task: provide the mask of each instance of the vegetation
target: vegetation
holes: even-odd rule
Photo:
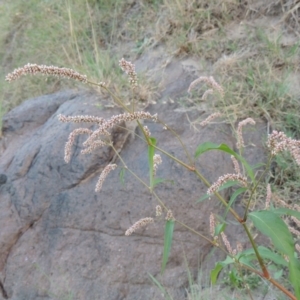
[[[117,64],[120,56],[133,61],[145,53],[149,53],[159,45],[163,45],[171,60],[190,56],[200,60],[211,66],[211,71],[224,91],[222,95],[210,80],[206,82],[219,96],[212,99],[212,105],[216,111],[222,111],[239,140],[240,136],[235,123],[247,117],[263,119],[268,124],[269,132],[274,129],[286,131],[287,137],[273,137],[286,145],[284,149],[291,150],[291,138],[300,139],[300,126],[298,120],[300,90],[295,84],[300,63],[297,15],[300,9],[294,1],[281,1],[270,4],[244,5],[240,1],[220,0],[208,1],[160,0],[129,1],[89,0],[60,1],[16,0],[1,4],[0,39],[0,56],[3,69],[7,74],[14,68],[33,63],[68,67],[86,75],[99,92],[111,92],[123,96],[114,100],[129,112],[124,101],[127,95],[126,80]],[[246,288],[249,293],[257,284],[258,277],[250,276],[248,272],[258,275],[278,287],[293,299],[286,288],[276,281],[282,270],[290,270],[290,281],[298,298],[300,294],[297,278],[299,272],[289,225],[280,221],[279,215],[288,214],[299,218],[295,205],[299,191],[299,167],[294,163],[295,155],[280,151],[270,154],[265,173],[273,187],[272,196],[287,204],[284,211],[278,205],[270,208],[255,199],[263,194],[268,195],[263,177],[256,178],[253,170],[242,157],[243,149],[242,144],[238,154],[225,145],[204,144],[199,146],[195,153],[196,157],[207,151],[217,150],[229,153],[243,166],[246,179],[234,177],[230,180],[241,185],[240,195],[244,193],[245,217],[240,220],[230,206],[235,200],[228,204],[220,195],[216,196],[243,227],[252,245],[252,250],[231,252],[224,237],[225,222],[218,222],[209,241],[229,254],[226,261],[219,263],[213,271],[211,279],[215,281],[220,271],[230,265],[236,266],[228,271],[230,284],[236,288]],[[27,98],[69,87],[71,82],[55,77],[34,77],[25,83],[21,80],[15,82],[13,89],[1,80],[2,97],[1,102],[2,114]],[[270,237],[274,245],[273,251],[260,248],[254,242],[253,235],[243,222],[250,218],[256,229]],[[154,139],[141,128],[149,148],[150,183],[145,185],[154,193],[154,179],[153,164],[154,150],[158,150]],[[164,268],[167,261],[175,218],[169,215],[166,222]],[[184,107],[201,107],[203,100],[198,97],[205,92],[198,90],[180,100]],[[261,257],[275,264],[274,271],[270,275]],[[264,229],[274,221],[278,224],[277,233]],[[182,165],[205,182],[205,178],[190,166]],[[157,199],[165,212],[170,211],[164,205],[162,199]],[[287,238],[283,244],[277,240],[276,235]],[[260,272],[253,263],[254,257],[259,262]],[[277,16],[277,21],[271,27],[269,23],[275,21],[270,16]],[[149,84],[144,77],[141,82],[146,88]],[[151,90],[145,97],[153,97]],[[275,145],[269,145],[269,150],[274,150]],[[281,259],[283,254],[290,263]],[[256,210],[252,212],[247,211],[251,207]],[[261,15],[269,19],[265,22]],[[104,81],[105,85],[96,83]],[[221,239],[224,245],[220,247]]]

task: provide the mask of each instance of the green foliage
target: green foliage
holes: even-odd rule
[[[246,29],[249,33],[245,39],[228,39],[225,28],[245,7],[231,1],[199,1],[144,0],[139,4],[144,10],[132,13],[128,1],[90,0],[40,1],[36,0],[26,1],[6,1],[2,4],[0,28],[0,54],[2,65],[7,72],[28,62],[70,67],[88,75],[91,80],[108,82],[111,90],[127,99],[125,89],[127,82],[117,64],[118,48],[122,48],[122,53],[136,57],[148,50],[159,42],[163,42],[175,56],[191,54],[213,63],[226,91],[225,98],[214,101],[214,107],[223,112],[235,128],[235,120],[251,115],[264,118],[279,129],[285,129],[290,136],[300,138],[300,129],[298,120],[299,102],[288,82],[289,77],[299,64],[299,41],[291,45],[283,46],[281,32],[274,38],[269,36],[267,31]],[[273,265],[276,270],[272,278],[281,280],[283,272],[288,270],[290,281],[294,288],[295,295],[300,299],[300,262],[295,254],[294,239],[288,227],[281,217],[286,215],[297,217],[300,221],[300,213],[290,208],[274,207],[273,202],[269,210],[253,207],[253,212],[247,212],[255,193],[260,193],[259,187],[268,180],[278,188],[293,190],[298,197],[299,183],[299,169],[290,156],[280,155],[273,157],[273,164],[261,164],[251,167],[244,157],[225,144],[217,144],[208,141],[198,146],[194,155],[196,159],[205,152],[217,150],[233,156],[243,165],[243,170],[248,180],[248,187],[233,189],[238,182],[230,181],[222,185],[218,191],[233,188],[230,198],[225,200],[220,196],[225,207],[223,217],[216,226],[214,233],[218,241],[203,236],[214,245],[228,254],[225,260],[217,263],[211,274],[211,282],[215,284],[222,270],[228,271],[227,283],[237,288],[244,288],[247,283],[251,289],[257,287],[259,280],[257,273],[269,280],[261,269],[262,264],[269,271]],[[3,91],[0,105],[2,114],[25,98],[44,93],[48,93],[70,85],[67,81],[62,83],[56,78],[48,79],[30,78],[31,84],[23,85],[16,83],[13,89],[1,84]],[[229,212],[233,213],[235,225],[243,225],[247,239],[253,247],[233,255],[222,243],[220,235],[227,230]],[[156,149],[157,139],[150,137],[148,141],[149,185],[138,178],[150,191],[162,206],[165,214],[168,208],[155,192],[155,187],[168,180],[154,177],[153,158]],[[175,221],[171,220],[165,222],[164,245],[161,272],[165,272],[172,245]],[[255,228],[271,240],[275,249],[256,245],[254,234],[248,227],[251,220]],[[241,195],[246,203],[245,220],[235,210],[235,204]],[[193,172],[207,185],[207,181],[200,172],[176,157],[175,162]],[[162,285],[153,276],[148,274],[167,299],[172,299]],[[246,56],[238,51],[244,50],[244,43],[251,45],[251,52],[260,54]],[[130,40],[134,46],[132,52],[123,49],[124,40]],[[269,178],[256,176],[261,170],[253,171],[259,167],[266,170],[265,174],[271,174]],[[125,163],[120,173],[120,180],[124,185]],[[201,236],[199,232],[177,221],[182,225]],[[143,28],[144,24],[153,23],[153,28]],[[204,195],[197,202],[205,201],[209,195]],[[228,55],[226,60],[221,60],[222,53]],[[279,282],[282,292],[288,291]],[[16,99],[15,103],[9,102],[11,98]],[[201,103],[197,94],[197,104]],[[289,262],[284,259],[283,254],[287,257]],[[205,38],[207,32],[211,37]],[[185,102],[191,101],[187,96]]]
[[[119,174],[120,182],[123,184],[121,185],[125,185],[125,175],[126,169],[124,168],[122,168]]]
[[[152,137],[150,137],[149,140],[150,143],[148,145],[148,158],[149,172],[150,184],[150,188],[153,189],[154,185],[154,164],[153,159],[155,151],[156,139]]]
[[[232,155],[243,164],[246,169],[248,175],[251,179],[251,180],[255,181],[253,170],[243,157],[231,149],[228,145],[224,144],[222,144],[218,145],[210,142],[205,142],[197,147],[195,154],[195,156],[196,158],[207,151],[216,150],[222,151]]]
[[[290,279],[297,297],[299,300],[300,294],[300,263],[298,259],[294,255],[295,250],[294,246],[294,242],[291,234],[287,226],[279,216],[273,212],[269,211],[257,211],[249,214],[249,216],[258,230],[260,231],[271,239],[274,245],[280,252],[285,254],[289,258],[289,263]]]
[[[246,192],[247,190],[247,188],[242,188],[242,187],[238,189],[234,191],[235,192],[231,195],[230,200],[224,214],[224,217],[223,217],[225,220],[228,213],[230,208],[231,208],[238,196]]]
[[[285,215],[293,216],[299,219],[300,221],[300,212],[287,208],[282,207],[278,208],[275,209],[274,207],[272,210],[273,213],[280,215],[280,216]]]
[[[277,253],[263,246],[259,246],[257,249],[262,258],[269,260],[273,262],[277,265],[287,267],[288,265],[287,261],[280,255]],[[245,250],[237,255],[237,260],[248,266],[253,267],[253,263],[256,259],[256,256],[253,248],[252,248]]]
[[[282,219],[271,211],[257,211],[251,212],[248,216],[253,222],[256,228],[271,239],[275,247],[281,252],[285,254],[289,257],[294,255],[294,244],[292,236],[287,226]]]
[[[164,243],[163,257],[162,262],[161,273],[163,273],[166,267],[166,263],[167,264],[170,252],[173,238],[174,225],[174,221],[172,220],[167,220],[165,224],[165,228]]]

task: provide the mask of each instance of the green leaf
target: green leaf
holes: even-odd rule
[[[298,218],[297,212],[292,210],[282,208],[284,209],[275,209],[271,211],[261,211],[250,213],[249,216],[253,222],[256,227],[263,233],[271,238],[276,248],[280,251],[288,256],[289,260],[289,270],[290,280],[294,288],[295,296],[296,294],[297,299],[300,299],[300,262],[294,255],[294,244],[292,236],[287,226],[284,222],[278,215],[284,214],[293,215]]]
[[[248,164],[244,158],[234,151],[228,146],[226,144],[222,144],[218,145],[210,142],[206,142],[204,143],[199,145],[196,150],[195,155],[196,158],[202,154],[208,151],[213,150],[217,150],[222,151],[234,156],[237,159],[243,164],[249,177],[250,177],[253,182],[255,182],[255,178],[253,170],[249,164]]]
[[[226,217],[230,208],[238,196],[248,190],[246,189],[248,188],[240,188],[238,189],[232,194],[229,202],[225,212],[223,218],[226,219]]]
[[[226,224],[222,223],[224,224],[220,223],[222,224],[218,224],[215,228],[215,231],[214,236],[219,236],[217,235],[221,234],[222,231],[223,233],[226,227]]]
[[[248,256],[239,256],[241,257],[237,260],[242,264],[248,266],[252,268],[254,268],[253,264],[251,263],[254,259],[255,260],[257,261],[257,259],[255,255],[251,256],[250,255]]]
[[[270,210],[276,214],[281,215],[288,215],[293,216],[299,219],[300,221],[300,212],[298,212],[298,211],[286,208],[274,208]]]
[[[278,265],[282,265],[287,267],[288,265],[287,261],[280,255],[263,246],[258,246],[258,251],[262,258],[268,259],[272,261],[276,264]],[[248,261],[256,260],[256,256],[253,248],[243,251],[238,257],[238,258],[243,258],[243,257],[247,258]],[[244,262],[241,259],[240,260],[240,262]]]
[[[299,298],[300,300],[300,262],[294,255],[291,257],[289,257],[289,274],[290,280],[293,286],[295,294],[298,300]]]
[[[153,157],[155,152],[155,148],[154,147],[156,144],[156,139],[152,137],[150,137],[149,140],[150,144],[148,146],[148,158],[149,170],[150,182],[150,186],[151,190],[152,190],[154,186],[153,175]]]
[[[162,262],[161,273],[163,273],[165,269],[166,265],[168,261],[170,251],[173,237],[174,223],[174,221],[168,220],[165,225],[164,245],[163,257]]]
[[[275,272],[273,276],[275,280],[277,280],[281,278],[283,273],[283,269],[280,270],[276,272]]]
[[[215,267],[211,272],[210,274],[211,282],[212,284],[216,284],[217,278],[220,272],[223,268],[224,266],[219,262],[218,262]]]
[[[153,182],[153,186],[159,185],[158,184],[167,181],[165,179],[161,178],[154,178]]]
[[[122,168],[119,174],[120,181],[123,186],[125,185],[125,179],[124,178],[126,169],[124,168]]]
[[[234,261],[231,257],[227,256],[225,260],[216,264],[214,269],[212,270],[210,275],[212,284],[215,284],[217,280],[217,278],[221,270],[227,265],[234,263]]]
[[[250,213],[248,215],[254,224],[255,227],[261,232],[267,236],[270,237],[275,247],[281,252],[285,254],[289,257],[294,255],[294,247],[293,238],[287,226],[283,220],[279,216],[274,213],[270,211],[256,211]]]
[[[159,183],[168,182],[172,184],[174,184],[174,181],[172,180],[170,180],[162,178],[154,178],[153,182],[153,186],[155,186],[159,184]]]
[[[203,201],[212,196],[210,195],[206,194],[204,195],[195,202],[198,203]]]

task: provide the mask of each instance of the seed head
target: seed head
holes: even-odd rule
[[[237,148],[240,149],[244,147],[245,147],[243,138],[242,133],[242,129],[244,125],[250,124],[254,125],[256,124],[254,120],[252,118],[248,118],[244,120],[240,122],[239,121],[237,132]]]
[[[99,117],[92,116],[86,115],[71,116],[67,116],[60,114],[59,113],[58,118],[61,122],[68,123],[66,122],[81,123],[93,123],[101,125],[105,121],[103,118]]]
[[[210,90],[216,91],[222,96],[220,97],[224,97],[224,91],[222,87],[216,82],[212,76],[208,77],[202,76],[192,82],[189,87],[188,89],[188,93],[190,93],[195,87],[197,85],[201,82],[206,82],[204,83],[208,84],[206,85],[212,89]],[[205,93],[204,92],[203,98],[204,96],[206,97]],[[210,92],[207,93],[211,93],[211,91]]]
[[[9,73],[6,77],[6,81],[10,82],[17,79],[22,76],[27,74],[34,75],[40,74],[45,75],[50,75],[58,77],[63,77],[76,80],[85,83],[87,83],[87,77],[86,75],[82,75],[79,73],[71,69],[67,68],[61,68],[54,66],[39,65],[35,64],[29,64],[29,63],[23,67],[15,69],[12,73]]]
[[[205,126],[214,119],[218,117],[222,116],[222,114],[218,112],[219,113],[214,113],[209,116],[203,121],[199,124],[202,126]]]
[[[206,100],[208,96],[208,95],[213,94],[214,90],[213,89],[209,89],[205,91],[202,96],[202,100]]]
[[[272,155],[274,156],[281,152],[285,151],[286,150],[290,152],[293,158],[299,166],[300,164],[300,141],[293,139],[288,137],[282,132],[273,131],[269,136],[268,138],[267,145],[270,150]]]
[[[157,205],[156,208],[156,217],[158,217],[162,215],[162,209],[160,205]]]
[[[151,133],[148,127],[146,126],[143,127],[145,133],[147,137],[150,137],[151,135]]]
[[[78,128],[74,130],[70,133],[70,134],[66,143],[65,148],[65,154],[64,159],[66,163],[69,163],[71,158],[71,153],[72,147],[75,141],[75,137],[78,135],[82,134],[86,134],[91,135],[92,133],[92,131],[86,128]]]
[[[128,236],[135,232],[138,229],[142,227],[144,227],[148,225],[149,224],[154,222],[154,219],[149,217],[141,219],[132,225],[125,233],[126,236]]]
[[[108,174],[118,166],[115,164],[108,164],[103,170],[100,176],[96,185],[95,191],[98,192],[101,190],[103,183]]]
[[[81,154],[88,154],[93,152],[94,150],[107,145],[107,143],[101,140],[97,140],[93,142],[90,146],[86,148],[81,151]]]
[[[156,172],[158,168],[158,164],[159,166],[162,162],[161,156],[159,154],[155,154],[153,157],[153,172],[155,177],[156,173]]]
[[[215,228],[216,224],[215,223],[215,219],[214,214],[211,213],[210,216],[209,220],[210,222],[210,233],[213,238],[215,235]]]
[[[300,232],[296,229],[290,226],[288,226],[289,231],[295,235],[299,238],[300,236]]]
[[[133,89],[135,89],[137,86],[137,75],[135,71],[135,66],[131,62],[127,61],[123,58],[119,61],[119,64],[122,69],[129,77],[129,82]]]
[[[225,183],[228,181],[232,180],[233,181],[238,181],[241,185],[246,186],[247,186],[247,178],[243,176],[240,174],[227,174],[218,178],[218,180],[214,183],[211,186],[208,190],[207,193],[208,195],[212,195],[213,193],[217,192],[220,187]]]
[[[238,174],[242,173],[240,171],[240,169],[239,164],[236,158],[232,155],[231,154],[231,159],[233,163],[235,172]]]
[[[168,210],[167,214],[165,219],[168,221],[173,221],[174,219],[174,218],[173,214],[171,210]]]
[[[105,120],[99,127],[98,129],[93,132],[93,133],[83,144],[85,147],[91,145],[99,136],[104,135],[110,135],[107,130],[114,127],[114,126],[119,124],[122,122],[128,122],[140,119],[149,119],[155,122],[157,121],[157,114],[153,115],[147,112],[141,111],[140,112],[128,113],[121,114],[113,116],[109,120]]]
[[[221,232],[221,236],[224,244],[227,250],[230,254],[234,255],[236,254],[235,252],[237,251],[233,251],[233,250],[229,241],[225,233],[223,232]]]

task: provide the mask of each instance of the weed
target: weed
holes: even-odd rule
[[[285,131],[287,135],[299,140],[300,132],[298,119],[299,103],[295,88],[289,84],[289,76],[299,71],[299,40],[292,42],[285,42],[286,31],[271,33],[264,28],[247,24],[247,19],[242,26],[239,21],[246,15],[252,17],[261,10],[250,10],[239,1],[188,1],[150,0],[136,2],[100,0],[73,1],[67,0],[63,2],[56,0],[43,2],[35,0],[27,1],[15,0],[1,4],[0,41],[0,55],[4,72],[32,61],[41,64],[45,61],[58,66],[67,65],[83,74],[96,83],[104,80],[113,92],[127,99],[126,80],[115,62],[121,50],[127,57],[141,54],[163,42],[168,52],[175,56],[192,55],[208,61],[225,91],[224,97],[206,94],[215,111],[222,111],[225,121],[230,123],[235,131],[237,121],[248,117],[265,119],[271,131],[275,128]],[[298,199],[299,187],[299,170],[290,156],[283,153],[278,153],[270,166],[270,181],[273,185],[273,196],[291,202]],[[1,83],[1,114],[18,104],[26,98],[68,87],[71,83],[54,78],[44,78],[34,77],[28,85],[16,82],[13,91]],[[264,4],[263,11],[268,15],[278,15],[278,11],[285,12],[279,22],[297,28],[298,5],[292,1],[277,2],[270,4]],[[262,182],[242,200],[245,205],[257,197],[259,205],[263,204],[266,182]],[[193,93],[181,99],[184,106],[203,108],[203,102],[198,93]],[[228,28],[232,22],[244,32],[243,36],[234,37],[229,35]],[[155,94],[148,95],[145,88],[138,91],[137,99],[155,98]],[[134,49],[131,53],[125,44],[133,41]],[[92,85],[100,91],[107,92],[106,86]],[[144,88],[150,85],[143,79]],[[145,136],[145,140],[151,145],[152,141]],[[257,204],[251,202],[251,207],[255,208]]]
[[[279,154],[288,152],[293,160],[293,165],[300,167],[300,141],[290,138],[282,132],[273,131],[267,138],[267,147],[269,151],[268,159],[263,172],[255,176],[254,169],[250,166],[242,155],[245,147],[243,136],[243,128],[248,125],[254,125],[255,121],[250,117],[238,123],[236,134],[238,152],[234,151],[225,144],[217,145],[209,142],[199,145],[195,151],[195,158],[208,151],[217,150],[230,154],[236,173],[222,175],[215,183],[210,184],[204,176],[196,169],[193,159],[178,135],[156,116],[144,111],[135,111],[135,99],[128,107],[121,97],[117,96],[103,83],[97,83],[93,82],[74,70],[49,66],[28,64],[15,70],[6,76],[7,81],[13,81],[24,75],[30,74],[35,75],[41,74],[67,78],[98,86],[110,94],[116,103],[124,109],[125,113],[114,116],[107,120],[91,116],[57,116],[61,122],[90,123],[98,125],[97,129],[78,128],[71,132],[65,147],[65,162],[69,162],[72,149],[76,135],[88,133],[88,137],[83,144],[84,148],[80,153],[87,154],[100,147],[109,146],[114,150],[115,154],[123,168],[127,169],[136,179],[152,193],[159,205],[156,209],[156,216],[165,218],[165,236],[161,272],[165,270],[171,248],[175,223],[184,227],[227,254],[227,258],[223,261],[217,263],[211,274],[211,282],[215,283],[220,272],[224,267],[231,266],[235,268],[229,271],[229,282],[237,288],[244,287],[252,300],[251,290],[258,284],[258,276],[271,283],[291,299],[297,299],[288,289],[277,281],[268,270],[267,259],[289,269],[290,280],[296,296],[300,298],[300,287],[298,283],[300,276],[300,263],[294,252],[300,249],[298,244],[294,245],[294,235],[300,238],[300,231],[291,226],[290,220],[300,227],[300,206],[296,204],[289,204],[281,200],[270,204],[272,196],[271,185],[267,185],[266,201],[264,209],[249,212],[252,204],[253,195],[257,192],[258,184],[264,181],[273,161]],[[156,193],[155,188],[157,183],[156,170],[162,162],[160,155],[154,152],[161,152],[176,162],[188,171],[193,172],[208,188],[207,193],[209,198],[216,197],[225,209],[224,217],[216,221],[212,211],[210,217],[210,238],[183,223],[174,216],[172,211]],[[135,121],[142,132],[141,138],[148,144],[149,184],[136,175],[133,170],[128,169],[125,162],[113,144],[110,131],[113,127]],[[143,126],[140,121],[144,119],[159,122],[176,138],[183,148],[188,159],[187,163],[160,148],[148,128]],[[238,223],[242,226],[251,245],[250,249],[243,250],[242,246],[238,241],[236,247],[232,246],[225,233],[227,212],[231,214]],[[188,92],[194,90],[197,85],[204,83],[209,87],[210,94],[222,99],[225,95],[223,87],[216,82],[213,77],[202,77],[191,82]],[[133,93],[138,89],[138,83],[134,65],[122,58],[119,62],[121,69],[127,74],[130,86]],[[276,251],[257,245],[251,226],[270,238]],[[133,234],[140,228],[156,221],[153,217],[144,217],[139,220],[124,233],[128,236]],[[107,174],[117,168],[116,164],[110,163],[103,170],[96,185],[95,191],[100,192],[106,178]],[[243,195],[245,206],[243,216],[239,215],[232,206],[238,195]],[[232,187],[236,185],[240,186],[232,195],[229,202],[220,195],[218,191],[224,187]],[[280,215],[289,215],[290,219],[281,220]],[[163,288],[153,279],[161,290]],[[250,219],[253,225],[248,224]],[[252,272],[249,277],[247,272]]]

